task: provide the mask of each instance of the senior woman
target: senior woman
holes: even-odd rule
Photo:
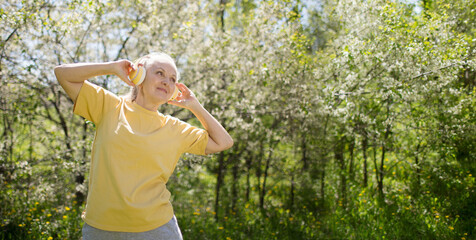
[[[184,83],[178,83],[179,73],[173,59],[165,53],[153,53],[136,60],[137,65],[127,60],[99,63],[76,63],[57,66],[54,70],[57,80],[74,103],[74,113],[83,117],[95,124],[96,132],[91,155],[88,196],[85,210],[82,215],[84,222],[82,232],[84,240],[98,239],[183,239],[170,202],[170,193],[166,188],[166,183],[173,172],[180,157],[185,152],[204,155],[223,151],[233,146],[233,140],[225,129],[199,102],[190,89]],[[86,80],[100,75],[114,75],[134,88],[129,97],[121,97]],[[171,116],[161,114],[158,110],[159,106],[166,103],[188,109],[197,117],[205,129],[200,129]],[[128,76],[133,71],[138,70],[138,66],[145,68],[145,78],[142,83],[135,85]],[[176,98],[171,100],[176,88],[181,91]]]

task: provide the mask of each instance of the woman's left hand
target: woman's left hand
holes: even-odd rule
[[[228,149],[233,146],[233,140],[229,134],[219,122],[201,105],[193,93],[185,84],[181,83],[177,83],[176,86],[181,91],[176,99],[172,101],[168,101],[169,104],[178,106],[190,110],[197,118],[208,133],[209,137],[207,145],[205,150],[205,154],[209,154],[219,152]]]
[[[192,110],[197,107],[200,107],[200,104],[198,100],[195,96],[194,94],[185,84],[181,83],[176,83],[175,87],[177,87],[180,91],[178,95],[175,99],[176,100],[168,101],[168,105],[169,104]]]

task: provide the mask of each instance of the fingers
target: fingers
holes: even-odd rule
[[[126,77],[128,78],[122,79],[126,84],[128,84],[129,86],[133,86],[132,87],[136,85],[130,80],[129,76]]]
[[[127,75],[125,76],[119,76],[120,79],[128,85],[131,86],[135,86],[135,84],[131,81]]]
[[[176,86],[177,87],[178,87],[181,92],[182,93],[178,95],[180,96],[184,96],[193,95],[193,93],[185,84],[181,83],[177,83]]]
[[[181,83],[176,83],[175,86],[178,87],[181,92],[183,92],[187,90],[187,86],[186,88],[185,84]]]
[[[170,100],[172,101],[168,101],[167,104],[176,106],[183,107],[183,104],[181,104],[176,100]]]
[[[135,86],[135,85],[131,80],[129,77],[129,73],[133,70],[135,70],[135,66],[134,65],[131,61],[127,60],[123,59],[125,60],[121,60],[117,61],[119,62],[120,69],[117,75],[123,81],[130,86]]]
[[[168,103],[168,104],[191,110],[191,109],[195,108],[200,104],[197,98],[196,98],[194,94],[185,84],[181,83],[176,83],[176,87],[180,90],[178,97],[171,101],[166,102]]]

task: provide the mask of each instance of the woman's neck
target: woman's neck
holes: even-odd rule
[[[153,111],[157,111],[157,110],[161,104],[162,103],[152,103],[151,101],[147,101],[143,96],[144,95],[139,94],[135,100],[133,101],[135,102],[142,107],[148,110]]]

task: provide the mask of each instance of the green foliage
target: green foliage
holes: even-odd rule
[[[236,145],[226,152],[208,157],[184,156],[168,186],[183,235],[188,239],[472,239],[476,234],[475,178],[476,170],[476,89],[475,32],[476,14],[474,1],[464,0],[421,1],[418,8],[403,1],[375,1],[327,0],[314,4],[310,1],[75,1],[7,1],[0,4],[1,33],[0,50],[0,198],[1,206],[0,239],[79,239],[82,222],[80,218],[87,191],[90,147],[94,137],[94,126],[72,114],[72,104],[54,78],[52,68],[58,64],[85,61],[106,61],[124,58],[132,60],[151,51],[166,51],[175,58],[184,82],[192,89],[202,103],[232,134]],[[129,89],[111,76],[102,76],[92,80],[116,93],[123,94]],[[198,124],[190,112],[164,105],[160,111]]]

